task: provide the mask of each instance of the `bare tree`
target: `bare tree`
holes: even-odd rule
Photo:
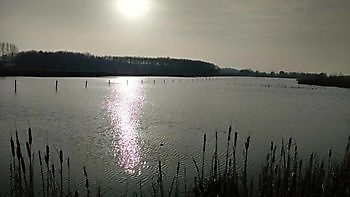
[[[17,54],[19,50],[18,51],[18,47],[14,44],[5,42],[0,42],[0,52],[1,56],[13,56]]]

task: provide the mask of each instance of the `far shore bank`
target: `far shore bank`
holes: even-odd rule
[[[186,77],[190,78],[201,77],[247,77],[270,78],[274,78],[293,79],[297,80],[297,84],[307,85],[311,85],[329,87],[350,88],[350,76],[326,76],[306,75],[303,77],[295,77],[285,76],[287,77],[279,76],[261,76],[241,75],[237,74],[231,75],[220,75],[222,74],[214,75],[176,75],[166,74],[162,75],[142,74],[137,74],[133,73],[127,74],[115,74],[103,72],[64,72],[42,71],[29,71],[7,70],[0,70],[0,76],[3,77],[182,77],[186,78]]]

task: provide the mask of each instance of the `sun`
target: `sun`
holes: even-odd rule
[[[118,0],[117,4],[118,8],[123,15],[128,17],[130,18],[134,18],[139,17],[145,14],[148,9],[149,9],[148,0]]]

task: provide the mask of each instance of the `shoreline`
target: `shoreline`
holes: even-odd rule
[[[350,76],[342,76],[322,78],[322,79],[312,77],[296,78],[292,77],[270,76],[258,76],[236,75],[171,75],[173,74],[165,75],[139,74],[115,74],[100,72],[99,73],[93,72],[63,72],[33,71],[16,71],[0,70],[0,77],[42,77],[53,78],[57,77],[60,78],[71,77],[75,78],[84,77],[94,77],[98,78],[103,77],[179,77],[188,78],[211,77],[215,77],[219,78],[224,77],[245,77],[264,78],[287,79],[295,79],[297,82],[297,84],[305,85],[309,85],[323,87],[333,87],[349,89],[350,87]],[[332,80],[333,77],[336,81]]]

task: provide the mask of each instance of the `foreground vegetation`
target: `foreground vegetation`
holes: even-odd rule
[[[289,137],[287,142],[282,141],[279,150],[275,143],[271,142],[270,150],[267,154],[266,160],[263,164],[260,173],[256,175],[258,180],[249,177],[247,170],[250,142],[251,138],[247,137],[243,148],[244,158],[244,165],[242,171],[237,168],[237,148],[238,132],[232,133],[230,126],[227,138],[227,151],[224,161],[225,165],[224,169],[219,169],[218,146],[217,132],[215,136],[216,142],[211,164],[205,163],[206,143],[206,135],[204,135],[202,154],[202,160],[199,162],[193,159],[194,168],[197,174],[194,178],[195,182],[193,188],[187,188],[186,179],[186,168],[184,168],[184,189],[180,192],[179,182],[180,162],[177,166],[176,174],[173,178],[169,189],[165,190],[161,161],[158,164],[158,178],[156,183],[152,183],[147,189],[143,189],[140,182],[140,191],[133,193],[133,196],[227,196],[337,196],[350,196],[350,136],[349,138],[344,157],[339,163],[334,161],[331,150],[329,150],[327,158],[321,158],[316,154],[312,153],[307,161],[299,159],[298,148]],[[11,152],[10,177],[10,193],[2,195],[11,196],[96,196],[101,196],[101,191],[99,185],[93,195],[89,181],[89,177],[86,168],[81,168],[85,178],[85,190],[80,192],[71,190],[70,158],[64,158],[62,150],[57,150],[57,156],[50,151],[50,146],[46,145],[45,152],[33,152],[32,147],[33,140],[31,128],[28,128],[28,138],[24,145],[20,141],[16,130],[15,136],[10,139]],[[204,165],[211,165],[211,170],[209,178],[204,176]],[[34,177],[40,177],[41,181],[39,189],[34,187]],[[39,162],[40,174],[34,174],[34,161]],[[58,165],[53,161],[58,159]]]

